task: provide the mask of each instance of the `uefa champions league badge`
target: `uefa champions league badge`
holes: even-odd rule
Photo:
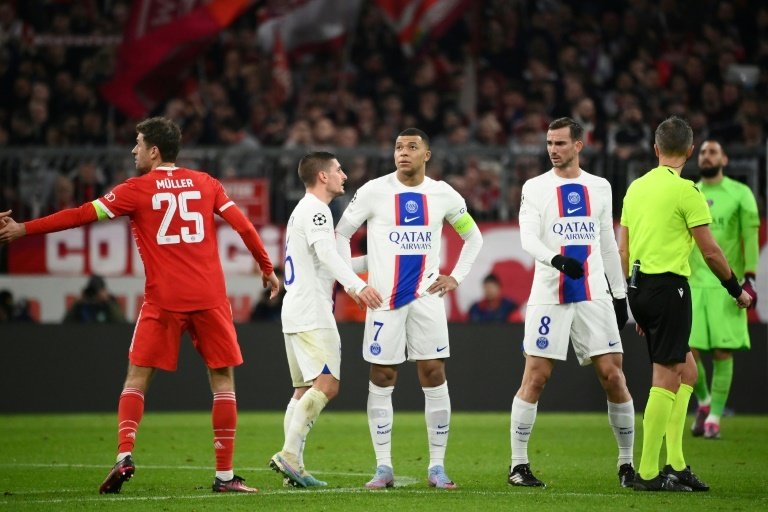
[[[536,345],[539,349],[543,350],[547,348],[549,343],[547,338],[542,336],[543,337],[539,337],[536,341]]]
[[[376,342],[374,342],[374,343],[370,345],[370,351],[372,355],[377,356],[381,353],[381,346]]]

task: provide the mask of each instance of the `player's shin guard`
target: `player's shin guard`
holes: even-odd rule
[[[392,393],[395,386],[384,387],[380,387],[369,381],[369,391],[367,405],[367,411],[369,428],[377,460],[377,466],[385,465],[392,468],[391,449],[391,436],[393,425]]]
[[[323,392],[315,388],[311,388],[305,393],[298,402],[294,411],[288,431],[287,435],[284,442],[283,451],[296,455],[301,451],[303,443],[322,410],[327,404],[329,400]]]
[[[144,395],[141,390],[134,388],[124,388],[120,396],[118,407],[118,453],[123,454],[131,453],[134,447],[137,431],[143,415],[144,407]]]
[[[639,468],[640,477],[644,480],[651,480],[659,476],[659,459],[660,451],[669,419],[677,395],[666,389],[658,387],[651,387],[644,414],[643,425],[643,440],[642,453]]]
[[[722,414],[729,395],[733,376],[733,357],[722,360],[713,360],[713,366],[711,392],[711,408],[710,415],[717,417],[718,421]],[[714,421],[708,417],[707,421]]]
[[[529,403],[515,396],[512,406],[511,413],[511,448],[512,452],[511,465],[512,468],[520,464],[526,464],[529,462],[527,449],[529,440],[536,417],[538,402],[534,403]]]
[[[633,400],[619,404],[608,401],[608,412],[609,422],[613,431],[619,449],[618,466],[633,462],[634,428],[634,422],[635,418]]]
[[[693,389],[690,385],[684,384],[680,384],[669,418],[666,430],[666,440],[667,464],[671,465],[673,469],[680,471],[685,469],[686,465],[683,452],[683,434],[688,406]]]
[[[425,417],[428,436],[430,457],[429,468],[436,466],[444,466],[445,454],[447,446],[450,427],[451,407],[447,381],[436,387],[428,388],[422,387],[425,397]]]
[[[233,459],[237,420],[237,406],[235,392],[213,392],[212,420],[217,477],[223,480],[231,480],[232,476],[228,473],[233,471]]]

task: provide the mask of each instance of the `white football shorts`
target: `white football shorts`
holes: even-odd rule
[[[293,387],[310,387],[315,379],[322,373],[329,373],[338,380],[340,380],[341,346],[339,333],[337,329],[322,328],[308,331],[293,333],[284,333],[285,346]]]
[[[363,346],[363,358],[370,363],[385,365],[395,365],[405,361],[426,360],[448,358],[450,354],[447,320],[444,301],[438,294],[427,294],[395,310],[367,310]]]
[[[623,353],[623,350],[612,301],[607,299],[560,304],[528,305],[526,310],[523,349],[528,354],[551,359],[567,360],[569,337],[581,366],[590,365],[592,357],[608,353]]]

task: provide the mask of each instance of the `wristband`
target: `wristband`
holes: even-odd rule
[[[721,281],[721,284],[728,292],[733,298],[739,298],[742,292],[742,288],[732,271],[729,279]]]

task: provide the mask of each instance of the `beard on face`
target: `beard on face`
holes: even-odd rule
[[[702,167],[699,169],[699,173],[702,178],[711,178],[717,175],[720,170],[720,167],[710,166],[708,167]]]

